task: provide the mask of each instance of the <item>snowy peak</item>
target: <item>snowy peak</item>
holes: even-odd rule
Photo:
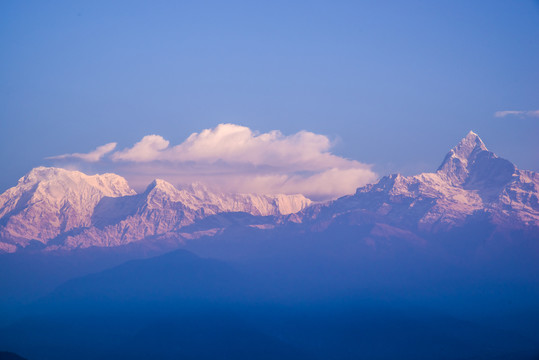
[[[463,184],[467,179],[471,169],[480,154],[487,153],[491,154],[491,157],[497,157],[494,153],[489,152],[485,145],[478,135],[471,130],[453,149],[451,149],[438,169],[437,172],[445,176],[448,180],[454,184],[459,185]]]
[[[180,201],[181,195],[179,191],[171,184],[164,180],[160,179],[155,179],[150,184],[142,195],[146,198],[146,204],[151,207],[156,207],[160,208],[167,205],[167,203]]]
[[[115,174],[87,175],[82,172],[50,167],[37,167],[20,179],[16,186],[7,190],[4,194],[0,195],[0,218],[9,213],[15,215],[13,206],[20,210],[17,214],[32,212],[33,207],[48,209],[52,212],[62,212],[66,209],[74,213],[88,215],[99,200],[104,197],[118,197],[135,194],[134,190],[130,188],[126,180],[122,177]]]
[[[0,239],[23,239],[21,243],[25,244],[30,240],[47,241],[66,231],[83,226],[89,226],[94,208],[103,197],[118,197],[135,194],[125,179],[115,174],[93,175],[87,175],[80,172],[57,168],[37,167],[19,180],[18,184],[0,195],[0,217],[1,221],[0,234]]]
[[[81,187],[91,187],[107,196],[113,197],[120,196],[131,195],[135,193],[129,186],[126,180],[122,177],[115,174],[109,173],[98,175],[87,175],[79,171],[50,167],[38,167],[33,169],[26,175],[19,180],[17,188],[30,188],[36,185],[46,187],[54,184],[60,186],[65,189]]]
[[[484,151],[488,151],[485,145],[481,139],[477,134],[472,131],[470,131],[454,148],[450,150],[439,169],[440,170],[446,168],[448,164],[455,159],[458,159],[460,163],[466,166],[475,159],[478,153]]]
[[[437,172],[444,180],[455,186],[461,186],[467,189],[474,189],[480,192],[482,196],[490,201],[497,197],[504,186],[518,177],[516,166],[509,161],[500,157],[488,150],[477,134],[470,132],[465,138],[460,141],[458,145],[449,152]]]
[[[28,206],[42,202],[54,208],[65,204],[75,205],[106,196],[111,197],[134,195],[135,191],[130,188],[126,180],[122,177],[114,174],[88,175],[78,171],[73,171],[57,168],[37,167],[19,180],[17,185],[0,195],[0,218],[17,208],[22,210]]]
[[[481,139],[477,134],[471,131],[456,145],[451,151],[455,154],[454,155],[462,160],[469,159],[472,155],[480,151],[488,151],[485,145]]]
[[[159,193],[166,194],[174,196],[178,193],[178,191],[173,185],[166,181],[161,179],[154,179],[147,187],[143,194],[150,196],[150,194],[154,194]]]
[[[434,173],[424,173],[413,176],[404,176],[397,174],[383,177],[376,183],[359,188],[353,196],[344,197],[329,203],[321,213],[331,219],[336,218],[348,212],[360,211],[364,220],[370,216],[380,222],[389,223],[395,226],[403,226],[414,231],[444,231],[457,226],[462,226],[472,219],[482,221],[487,217],[497,226],[503,226],[507,228],[520,228],[530,226],[539,227],[539,204],[538,200],[539,174],[530,171],[518,170],[515,165],[489,151],[476,133],[470,132],[448,153],[439,169]],[[308,219],[314,211],[308,210],[304,213]]]

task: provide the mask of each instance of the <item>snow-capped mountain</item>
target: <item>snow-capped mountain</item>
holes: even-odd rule
[[[102,198],[125,196],[135,194],[124,178],[114,174],[106,174],[89,176],[77,171],[73,171],[57,168],[37,167],[20,179],[15,187],[9,189],[0,195],[0,239],[9,241],[0,242],[0,250],[12,251],[16,249],[15,245],[26,246],[30,240],[45,242],[63,233],[78,228],[90,226],[94,208]]]
[[[225,194],[213,193],[201,184],[195,184],[179,190],[169,183],[163,180],[155,180],[148,187],[144,193],[128,197],[104,199],[95,209],[92,227],[82,230],[79,234],[67,236],[59,247],[64,248],[74,248],[94,246],[118,246],[158,235],[164,237],[170,235],[177,238],[178,235],[191,237],[192,234],[181,233],[183,228],[211,215],[230,212],[244,212],[255,216],[284,215],[297,212],[310,205],[311,201],[301,195],[265,195],[243,194]],[[199,235],[205,235],[213,233],[209,231]]]
[[[137,194],[129,186],[126,180],[118,175],[110,174],[88,176],[80,172],[61,169],[40,167],[33,170],[27,175],[19,180],[18,184],[0,196],[0,250],[11,252],[20,247],[25,247],[33,240],[46,244],[50,249],[98,246],[112,246],[130,243],[150,236],[161,235],[176,231],[207,216],[225,212],[245,212],[256,216],[283,215],[297,212],[311,204],[310,200],[301,195],[278,195],[222,194],[212,192],[200,184],[194,184],[179,190],[165,181],[157,179],[151,183],[143,193]]]
[[[539,236],[539,174],[533,171],[519,170],[510,162],[489,151],[477,134],[471,132],[449,152],[436,172],[409,176],[396,174],[383,177],[377,183],[358,188],[356,193],[324,204],[314,204],[302,195],[223,194],[212,191],[200,184],[193,184],[179,189],[163,180],[154,180],[143,193],[136,194],[122,177],[112,174],[89,176],[79,172],[53,168],[38,167],[21,179],[17,185],[0,195],[0,251],[11,252],[37,241],[48,249],[65,249],[118,246],[149,239],[159,242],[171,239],[176,243],[206,235],[215,235],[232,224],[263,229],[281,228],[295,232],[298,228],[294,223],[300,223],[299,231],[322,230],[334,224],[343,224],[347,226],[370,225],[374,235],[405,237],[422,241],[423,235],[446,231],[476,222],[487,223],[499,230],[523,229]],[[242,217],[239,213],[249,214],[249,218]]]
[[[397,174],[383,177],[376,183],[359,188],[354,195],[346,196],[326,204],[313,206],[290,217],[293,221],[326,226],[337,221],[344,221],[361,223],[384,224],[417,232],[438,232],[461,226],[475,220],[486,220],[501,229],[539,228],[539,174],[533,171],[519,170],[509,161],[501,158],[489,151],[477,134],[471,132],[449,152],[436,172],[409,176]]]

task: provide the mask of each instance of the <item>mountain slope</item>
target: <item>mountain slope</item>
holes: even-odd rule
[[[93,226],[77,234],[67,236],[57,248],[85,248],[91,246],[114,246],[123,245],[153,236],[170,237],[178,240],[180,230],[185,227],[212,215],[231,212],[244,212],[255,216],[282,215],[299,211],[312,202],[301,195],[262,195],[240,194],[216,194],[199,184],[190,186],[185,189],[178,190],[164,180],[155,180],[148,187],[144,193],[130,197],[126,197],[114,199],[105,199],[97,205],[93,220]],[[202,233],[205,235],[214,233],[210,231]]]
[[[21,179],[17,185],[0,196],[0,251],[13,252],[19,247],[26,247],[34,240],[46,245],[48,250],[118,246],[146,239],[160,244],[169,243],[177,246],[185,240],[218,234],[229,226],[244,227],[294,229],[294,223],[301,223],[300,229],[322,230],[334,224],[369,225],[373,237],[404,237],[415,243],[424,243],[424,235],[446,232],[473,223],[484,223],[498,231],[519,230],[531,233],[532,237],[539,237],[539,173],[517,169],[515,165],[489,151],[477,134],[471,132],[449,152],[436,172],[409,176],[395,174],[383,177],[377,183],[358,188],[355,194],[322,204],[313,204],[302,195],[223,194],[211,191],[198,183],[178,189],[163,180],[155,179],[143,193],[135,194],[124,179],[114,174],[88,176],[79,172],[52,168],[37,168]],[[241,212],[250,216],[240,216]]]
[[[328,226],[339,218],[356,213],[355,222],[384,223],[397,227],[420,232],[440,232],[464,225],[475,219],[486,219],[500,229],[539,228],[539,174],[531,171],[519,170],[509,161],[501,158],[489,151],[477,134],[470,132],[458,145],[449,152],[436,172],[409,176],[397,174],[384,177],[377,182],[358,189],[354,195],[346,196],[326,204],[313,206],[296,215],[289,216],[292,221]]]
[[[89,226],[94,207],[104,197],[115,197],[131,195],[135,193],[129,186],[124,178],[114,174],[106,174],[89,176],[77,171],[72,171],[56,168],[38,167],[19,180],[18,184],[0,195],[0,239],[7,240],[12,244],[4,244],[4,249],[13,249],[14,244],[26,246],[32,239],[44,243],[62,233],[81,227]]]
[[[222,194],[212,192],[198,183],[179,190],[164,180],[155,179],[142,194],[137,194],[129,187],[125,179],[113,174],[89,176],[76,171],[41,167],[33,170],[20,180],[18,184],[0,196],[0,251],[13,252],[19,247],[26,247],[33,239],[45,244],[51,249],[69,249],[78,247],[122,245],[152,236],[176,232],[183,227],[208,216],[226,212],[245,212],[255,216],[284,215],[299,211],[311,204],[310,200],[301,195]]]

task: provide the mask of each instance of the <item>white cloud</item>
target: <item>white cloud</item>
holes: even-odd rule
[[[80,159],[89,162],[97,162],[103,158],[103,156],[112,151],[117,147],[117,143],[113,142],[97,147],[94,151],[87,153],[78,153],[66,154],[55,156],[45,158],[48,159],[67,159],[71,158]]]
[[[508,116],[517,116],[521,118],[530,117],[539,117],[539,110],[522,111],[520,110],[507,110],[503,111],[499,111],[495,112],[494,116],[497,117],[502,118]]]
[[[160,157],[161,151],[165,150],[169,145],[170,142],[158,135],[146,135],[142,140],[135,144],[132,148],[113,153],[111,157],[113,160],[117,160],[141,162],[151,161],[156,160]]]
[[[198,181],[223,191],[250,193],[284,193],[288,194],[301,193],[315,200],[328,199],[355,192],[356,188],[370,182],[378,178],[369,165],[334,155],[330,151],[332,143],[326,136],[306,131],[301,131],[292,135],[284,135],[279,131],[272,131],[265,133],[257,133],[247,127],[231,124],[221,124],[214,128],[191,134],[187,139],[176,145],[171,145],[169,141],[158,135],[147,135],[131,147],[112,153],[109,158],[113,160],[114,171],[126,177],[133,187],[142,188],[155,178],[162,178],[176,185]]]

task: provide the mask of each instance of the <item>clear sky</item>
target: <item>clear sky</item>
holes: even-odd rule
[[[407,175],[436,169],[446,152],[472,129],[481,136],[489,149],[526,169],[539,170],[539,112],[539,70],[539,1],[199,1],[5,1],[0,2],[0,192],[15,184],[18,178],[37,165],[53,165],[43,158],[67,153],[86,153],[105,143],[118,142],[118,150],[131,147],[145,135],[158,134],[174,144],[181,144],[190,134],[228,122],[263,133],[278,129],[285,137],[303,130],[327,136],[332,142],[331,153],[371,165],[378,175],[399,171]],[[521,111],[517,113],[495,113],[501,111]]]

